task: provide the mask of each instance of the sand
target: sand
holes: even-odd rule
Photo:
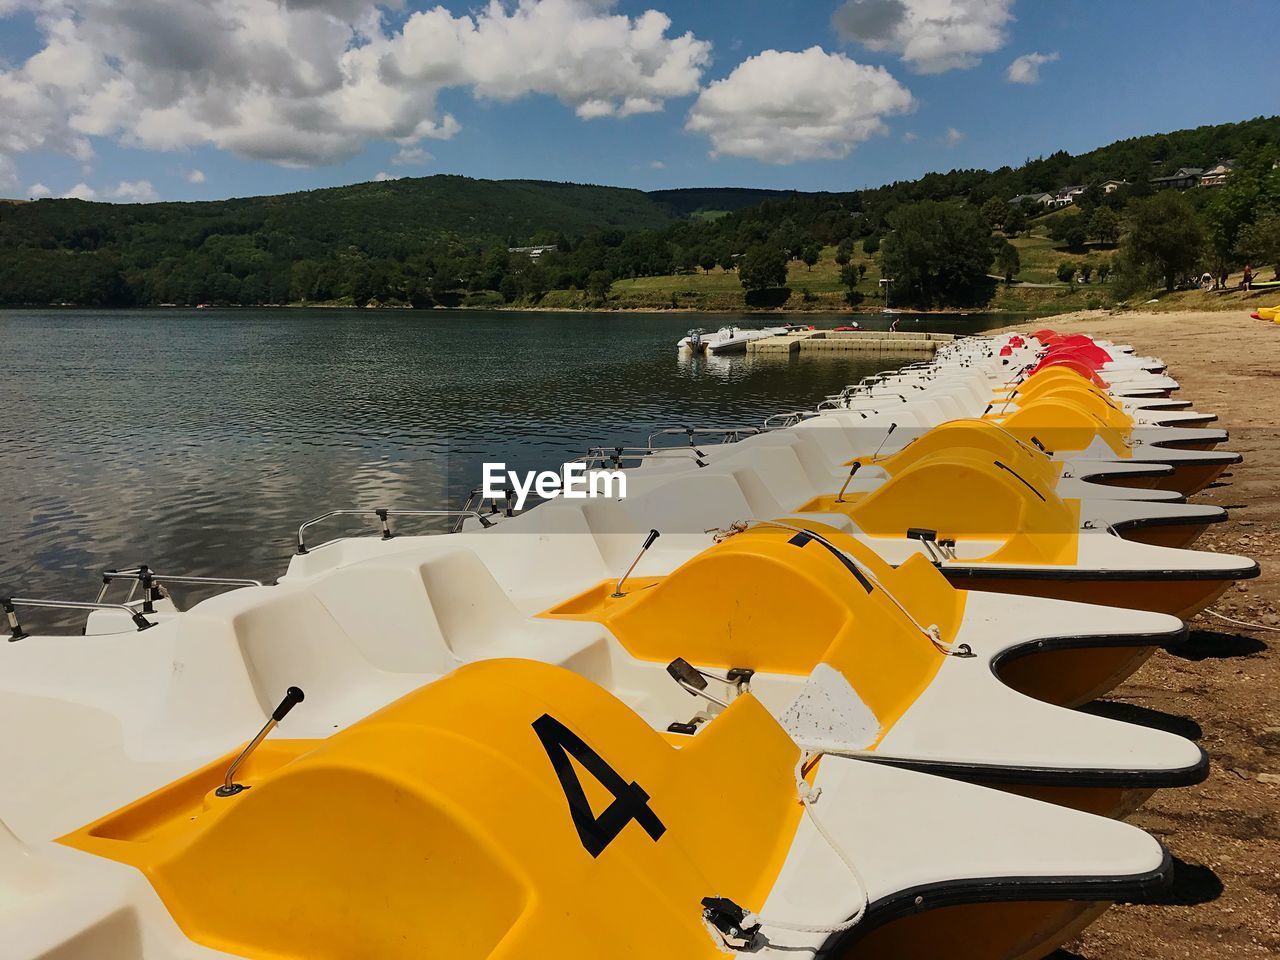
[[[1054,960],[1136,960],[1246,958],[1280,955],[1280,632],[1253,631],[1202,615],[1191,624],[1190,640],[1153,658],[1100,709],[1195,737],[1212,757],[1211,775],[1199,786],[1159,792],[1129,819],[1159,838],[1176,858],[1175,884],[1156,905],[1116,905]],[[1135,346],[1140,354],[1162,357],[1182,388],[1176,396],[1193,400],[1197,409],[1216,413],[1232,438],[1220,448],[1243,452],[1246,461],[1194,499],[1229,508],[1230,520],[1207,533],[1195,547],[1250,556],[1262,564],[1262,576],[1232,590],[1212,608],[1239,619],[1280,628],[1280,549],[1280,325],[1253,320],[1244,313],[1203,312],[1168,314],[1090,312],[1019,326],[1024,332],[1040,328],[1084,332]]]

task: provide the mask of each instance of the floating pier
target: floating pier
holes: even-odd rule
[[[748,354],[769,355],[808,353],[860,353],[876,355],[916,355],[932,357],[940,345],[950,342],[957,338],[953,334],[891,331],[852,331],[806,330],[754,340],[746,345]]]

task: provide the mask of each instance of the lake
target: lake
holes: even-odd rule
[[[248,310],[94,312],[62,310],[0,312],[0,407],[4,412],[0,464],[0,594],[93,600],[102,569],[147,563],[162,573],[273,578],[284,572],[299,522],[334,508],[456,508],[480,481],[482,461],[505,461],[514,469],[553,469],[596,444],[643,444],[652,430],[675,425],[756,426],[769,414],[812,407],[828,394],[886,365],[883,359],[824,358],[679,360],[674,344],[692,327],[780,325],[786,317],[671,314]],[[974,332],[1010,322],[1007,315],[914,318],[904,315],[900,329]],[[335,523],[315,531],[319,540],[372,527]],[[858,318],[867,328],[886,328],[889,317]]]

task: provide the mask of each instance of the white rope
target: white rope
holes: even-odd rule
[[[852,916],[840,923],[827,925],[803,924],[776,920],[748,912],[743,925],[767,927],[801,933],[832,935],[842,933],[856,926],[865,916],[869,903],[869,894],[866,884],[856,866],[846,851],[830,833],[815,810],[816,804],[822,793],[821,788],[811,787],[805,778],[805,768],[823,756],[822,752],[811,754],[801,754],[794,771],[799,802],[814,828],[838,857],[854,879],[860,899],[859,905]]]
[[[1202,612],[1221,620],[1252,630],[1257,630],[1273,632],[1280,632],[1280,628],[1266,625],[1253,623],[1233,618],[1216,612],[1210,609],[1206,609]]]
[[[743,521],[737,521],[722,529],[713,528],[705,531],[712,534],[714,542],[719,543],[752,527],[772,527],[805,535],[821,543],[853,564],[897,609],[906,620],[932,643],[938,651],[948,656],[970,657],[974,654],[966,643],[954,648],[942,638],[940,629],[936,623],[925,627],[914,616],[878,578],[872,570],[858,559],[815,531],[776,520],[751,519]]]

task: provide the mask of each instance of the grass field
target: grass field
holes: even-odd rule
[[[1060,263],[1069,262],[1078,268],[1085,263],[1091,263],[1095,266],[1110,262],[1115,254],[1114,248],[1090,243],[1084,252],[1071,252],[1060,243],[1049,238],[1048,231],[1052,222],[1080,214],[1065,210],[1037,219],[1028,233],[1010,241],[1020,252],[1021,270],[1014,279],[1031,283],[1058,283],[1056,272]]]
[[[1053,288],[999,287],[990,306],[992,310],[1056,312],[1102,306],[1106,290],[1097,284],[1068,286],[1056,282],[1056,268],[1062,260],[1101,262],[1097,254],[1070,255],[1061,250],[1043,233],[1048,226],[1038,226],[1040,233],[1016,239],[1024,269],[1016,278],[1025,282],[1054,284]],[[608,306],[619,309],[748,310],[748,306],[737,273],[716,268],[712,272],[626,279],[615,282]],[[885,305],[879,283],[881,275],[877,258],[867,254],[858,243],[852,263],[866,265],[866,272],[856,291],[863,297],[857,306],[851,309],[840,281],[834,246],[823,248],[819,262],[810,270],[800,261],[791,261],[788,272],[789,298],[769,305],[790,311],[877,311]],[[579,308],[586,305],[583,295],[576,291],[553,291],[539,305],[551,308]]]

